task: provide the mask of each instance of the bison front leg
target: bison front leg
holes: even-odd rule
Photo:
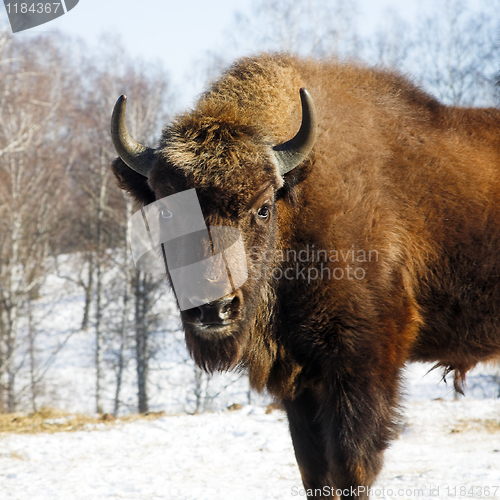
[[[284,405],[287,413],[291,435],[297,461],[305,489],[317,491],[323,488],[328,482],[328,465],[326,459],[326,447],[321,424],[318,420],[318,415],[319,407],[317,399],[312,391],[308,389],[302,391],[300,395],[292,401],[284,401]]]
[[[291,434],[298,464],[306,490],[310,490],[308,498],[315,499],[340,498],[344,499],[351,498],[364,499],[368,498],[368,492],[382,466],[383,453],[394,434],[397,417],[396,407],[398,388],[398,380],[396,376],[390,383],[369,379],[370,370],[365,370],[366,376],[346,375],[317,383],[315,387],[306,389],[293,401],[285,403],[289,420]]]

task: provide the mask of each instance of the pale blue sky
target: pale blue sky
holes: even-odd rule
[[[206,50],[224,48],[225,36],[237,10],[249,14],[251,7],[251,0],[193,0],[185,1],[145,0],[80,0],[79,4],[67,14],[49,23],[15,35],[27,37],[40,32],[48,33],[58,30],[81,37],[92,44],[103,34],[120,35],[125,48],[133,55],[150,60],[161,60],[169,75],[183,103],[189,104],[201,89],[186,82],[186,78]],[[360,8],[359,17],[359,26],[363,35],[375,29],[377,23],[381,21],[387,8],[392,7],[401,12],[404,17],[411,18],[417,5],[417,0],[407,0],[403,3],[399,0],[358,0]],[[4,16],[6,12],[0,7]]]

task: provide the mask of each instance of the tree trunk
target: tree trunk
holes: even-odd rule
[[[95,359],[96,365],[96,413],[103,413],[102,402],[102,383],[103,373],[102,366],[103,344],[102,321],[102,284],[103,258],[106,250],[103,239],[103,220],[106,202],[108,169],[105,159],[101,153],[100,170],[100,190],[99,194],[96,218],[96,237],[97,241],[96,260],[96,324],[95,328],[96,332],[96,355]]]
[[[84,313],[83,314],[81,329],[87,332],[90,314],[90,308],[92,300],[93,287],[94,265],[94,255],[92,251],[87,253],[87,262],[88,266],[87,273],[87,283],[85,284],[82,277],[81,283],[84,289],[85,295]]]
[[[123,306],[122,321],[120,335],[120,344],[118,356],[118,365],[116,386],[114,408],[114,416],[118,415],[120,403],[120,396],[125,360],[124,358],[127,344],[129,304],[129,300],[131,295],[131,271],[128,260],[128,255],[129,249],[128,245],[127,230],[125,226],[124,237],[124,242],[123,247],[125,251],[123,265],[124,277]],[[130,199],[126,199],[126,220],[128,221],[132,214],[132,203]]]
[[[148,346],[148,334],[147,315],[149,307],[147,284],[147,277],[137,269],[136,273],[135,302],[136,359],[137,365],[138,401],[138,409],[139,413],[145,413],[149,412],[148,391],[147,383],[148,379],[149,357]]]

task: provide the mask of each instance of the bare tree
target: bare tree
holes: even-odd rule
[[[110,332],[104,316],[105,298],[107,291],[103,290],[102,275],[104,262],[121,269],[121,300],[124,308],[120,311],[121,325],[119,336],[118,367],[113,410],[118,413],[123,370],[128,337],[127,330],[134,328],[135,334],[139,408],[141,412],[147,411],[147,384],[149,351],[148,338],[152,328],[150,307],[153,302],[151,295],[157,285],[152,279],[133,272],[129,269],[130,263],[124,256],[127,250],[125,234],[127,221],[133,211],[131,202],[123,199],[118,189],[112,189],[113,197],[105,188],[109,183],[109,165],[116,154],[109,139],[103,141],[96,137],[90,143],[101,144],[104,149],[96,164],[105,177],[99,184],[100,202],[94,205],[98,209],[90,219],[96,221],[95,235],[90,239],[97,242],[93,256],[96,279],[94,284],[96,347],[96,400],[101,401],[102,360],[104,344],[103,328]],[[89,108],[93,110],[93,116],[98,121],[92,129],[99,132],[109,127],[109,111],[120,94],[130,95],[127,113],[131,133],[139,141],[150,145],[158,135],[161,127],[166,122],[168,114],[166,110],[170,97],[168,78],[160,67],[147,66],[122,58],[123,50],[119,44],[109,45],[109,54],[93,68],[94,80]],[[111,228],[109,232],[113,237],[101,241],[100,231],[105,231],[105,227]],[[99,227],[99,217],[106,217],[107,223]],[[131,311],[135,311],[135,321],[130,321]],[[122,260],[118,263],[115,255],[117,251]],[[98,412],[103,409],[98,403]],[[96,185],[93,191],[97,195]],[[109,254],[110,247],[114,251]]]
[[[12,42],[2,36],[0,40],[2,72],[0,78],[0,225],[0,343],[0,407],[2,411],[15,411],[16,352],[18,347],[18,335],[23,322],[23,310],[32,298],[36,295],[48,272],[48,257],[51,252],[51,244],[57,229],[60,208],[65,201],[68,176],[73,160],[72,156],[56,131],[64,128],[64,114],[65,102],[61,96],[69,91],[68,75],[64,72],[65,64],[55,39],[39,38],[36,50],[44,51],[44,58],[23,42]]]
[[[377,32],[374,42],[365,44],[365,56],[371,61],[398,68],[418,79],[426,88],[443,102],[456,105],[492,105],[495,101],[495,79],[498,74],[498,62],[500,58],[500,40],[498,36],[500,25],[499,4],[498,0],[473,6],[464,0],[446,0],[434,4],[410,24],[404,21],[397,13],[389,16]]]
[[[370,60],[382,66],[396,68],[404,69],[414,45],[414,41],[412,35],[412,26],[402,18],[398,11],[392,9],[385,12],[383,19],[373,37],[363,43],[363,56],[368,60]]]
[[[207,81],[214,80],[229,63],[239,56],[260,51],[278,51],[319,58],[357,56],[361,51],[362,39],[357,35],[356,24],[358,10],[356,0],[260,0],[253,4],[250,15],[237,11],[231,24],[225,34],[225,45],[219,49],[205,52],[198,61],[193,72],[188,75],[188,79],[196,82],[196,88],[205,87]]]
[[[73,171],[75,191],[72,225],[68,234],[78,235],[79,247],[83,260],[81,270],[76,281],[84,289],[85,301],[82,323],[82,328],[89,328],[91,305],[93,312],[92,328],[95,334],[96,398],[96,412],[103,412],[104,358],[107,340],[115,326],[110,329],[107,309],[113,302],[108,299],[109,287],[105,280],[108,273],[117,265],[122,269],[122,293],[123,308],[120,312],[122,326],[120,335],[123,343],[127,338],[126,331],[130,326],[129,316],[133,303],[131,295],[132,275],[124,262],[118,262],[117,253],[122,260],[126,250],[126,223],[132,209],[131,202],[124,199],[120,191],[115,188],[109,167],[116,154],[108,134],[110,111],[119,95],[125,93],[130,95],[128,110],[129,129],[138,140],[147,143],[159,134],[160,124],[166,120],[165,108],[170,98],[168,78],[160,67],[149,66],[130,60],[118,40],[107,39],[105,51],[98,58],[84,59],[80,64],[83,87],[79,100],[79,121],[76,125],[75,147],[78,151],[78,161]],[[115,395],[115,411],[118,411],[123,363],[119,361],[117,388]],[[125,352],[124,344],[118,351]]]
[[[251,17],[239,13],[236,18],[234,34],[237,44],[253,51],[261,49],[283,51],[311,56],[324,57],[343,55],[355,55],[359,50],[359,39],[356,33],[355,23],[357,8],[355,0],[275,0],[267,1],[263,0],[254,4]]]
[[[122,300],[118,379],[115,396],[115,411],[118,411],[124,358],[132,330],[136,333],[138,364],[141,368],[140,386],[146,388],[148,354],[151,350],[144,335],[150,334],[153,327],[150,296],[140,294],[145,325],[134,323],[134,273],[124,258],[127,248],[125,233],[126,222],[134,207],[115,186],[108,166],[116,155],[108,134],[110,111],[120,93],[130,93],[129,127],[138,139],[146,143],[151,142],[167,119],[166,107],[170,98],[168,79],[160,67],[146,66],[127,57],[118,43],[107,43],[107,52],[96,58],[88,57],[85,50],[72,54],[73,65],[60,49],[59,39],[37,38],[36,43],[13,42],[7,34],[0,32],[0,204],[0,409],[13,411],[16,403],[15,383],[17,371],[24,366],[29,373],[32,407],[36,407],[36,400],[46,365],[38,366],[36,343],[37,327],[31,305],[48,272],[58,268],[58,252],[77,252],[82,258],[74,271],[57,271],[60,276],[82,287],[85,297],[82,326],[95,332],[96,410],[102,413],[106,363],[103,358],[113,339],[111,324],[113,298],[108,292],[108,281],[113,273],[121,273],[120,287]]]
[[[415,46],[419,49],[414,58],[419,72],[425,84],[436,93],[439,98],[449,103],[462,105],[491,104],[494,78],[497,71],[500,52],[498,33],[500,15],[496,14],[473,10],[462,0],[446,0],[441,13],[424,17],[417,30]]]

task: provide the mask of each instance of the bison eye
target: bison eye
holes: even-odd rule
[[[268,218],[270,214],[270,210],[268,206],[267,205],[263,205],[265,206],[260,207],[257,213],[258,217],[261,219],[266,219]]]

